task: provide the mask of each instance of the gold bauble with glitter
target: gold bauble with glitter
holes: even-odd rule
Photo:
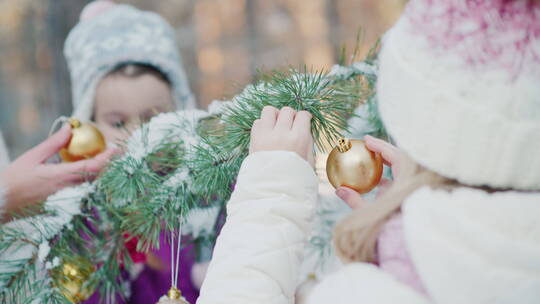
[[[65,262],[53,271],[53,277],[55,284],[64,297],[73,303],[79,303],[89,298],[94,292],[95,288],[86,284],[91,275],[95,272],[96,268],[86,259],[82,257],[77,257]]]
[[[179,290],[175,287],[171,287],[166,296],[162,296],[158,302],[155,304],[189,304],[186,299],[182,296],[180,290]]]
[[[326,165],[326,170],[328,178],[331,184],[336,188],[344,186],[352,189],[361,194],[366,193],[370,191],[377,186],[382,176],[383,168],[383,163],[381,155],[368,150],[363,140],[347,139],[341,139],[338,141],[338,145],[332,150],[328,157]]]
[[[58,152],[64,162],[72,162],[91,158],[106,150],[106,142],[104,137],[97,127],[90,123],[82,123],[78,120],[74,118],[70,118],[69,121],[71,128],[72,135],[67,145]]]

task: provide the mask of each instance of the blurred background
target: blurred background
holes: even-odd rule
[[[124,0],[115,2],[132,4],[139,8],[158,12],[176,29],[179,46],[191,87],[201,108],[205,108],[212,100],[229,98],[240,91],[261,70],[283,69],[290,65],[297,67],[302,64],[315,69],[328,69],[337,62],[343,47],[347,47],[349,56],[356,43],[356,37],[361,29],[364,35],[361,46],[359,59],[395,21],[404,7],[405,0],[162,0],[158,1],[138,0]],[[69,77],[62,51],[65,38],[72,27],[77,23],[80,12],[90,0],[0,0],[0,126],[12,159],[16,157],[45,138],[53,121],[60,115],[69,115],[72,111]]]

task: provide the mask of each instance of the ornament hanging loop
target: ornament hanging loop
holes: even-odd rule
[[[50,129],[48,136],[49,137],[57,130],[58,126],[68,122],[71,124],[70,120],[74,118],[69,118],[65,116],[60,116],[54,121]],[[79,124],[80,126],[80,121]]]
[[[352,145],[350,140],[345,138],[340,138],[338,141],[338,143],[337,148],[339,152],[344,153],[351,149]]]
[[[178,229],[175,233],[174,229],[170,231],[171,237],[171,242],[170,240],[171,248],[171,287],[168,292],[166,296],[161,297],[157,304],[189,304],[182,295],[180,290],[178,288],[179,266],[180,262],[181,242],[181,227],[182,223],[180,219]],[[175,238],[177,242],[176,252],[174,252]]]

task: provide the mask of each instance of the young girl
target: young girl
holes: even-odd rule
[[[394,173],[394,184],[375,202],[368,204],[348,188],[339,188],[336,193],[357,210],[339,224],[335,232],[335,243],[342,260],[350,264],[320,283],[311,294],[307,303],[540,303],[540,144],[540,2],[524,0],[507,1],[431,0],[412,0],[402,17],[385,38],[380,56],[378,92],[381,115],[387,129],[401,150],[374,138],[366,137],[367,148],[381,154]],[[252,128],[250,156],[243,162],[234,192],[228,205],[228,217],[217,243],[198,303],[292,303],[304,244],[309,230],[310,214],[314,206],[317,178],[307,161],[311,144],[309,129],[309,114],[288,109],[265,108]]]
[[[127,137],[130,129],[137,127],[143,122],[158,113],[194,107],[194,101],[188,85],[177,48],[173,29],[159,16],[153,13],[141,11],[126,5],[118,5],[109,1],[95,1],[86,6],[81,15],[81,21],[70,33],[66,40],[64,52],[68,63],[72,84],[74,111],[73,116],[85,121],[93,120],[110,142]]]
[[[92,120],[103,133],[109,143],[120,144],[130,135],[131,131],[157,114],[183,108],[193,108],[194,102],[181,63],[174,36],[174,31],[164,19],[154,13],[141,11],[127,5],[117,5],[109,1],[95,1],[86,6],[81,15],[81,20],[70,33],[66,41],[64,51],[68,64],[72,82],[74,111],[73,115],[83,121]],[[131,294],[128,303],[154,303],[170,289],[170,247],[162,234],[160,249],[144,256],[137,255],[136,264],[131,274]],[[191,250],[187,248],[181,253],[180,288],[184,296],[194,304],[198,291],[190,281],[190,270],[193,259]],[[95,295],[89,302],[97,303],[100,295]],[[129,242],[127,247],[135,248],[136,244]]]

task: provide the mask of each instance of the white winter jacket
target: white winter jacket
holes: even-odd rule
[[[492,194],[468,188],[459,188],[451,192],[421,188],[406,199],[402,208],[405,239],[412,261],[428,293],[428,299],[373,265],[362,263],[354,263],[327,277],[312,291],[308,304],[367,303],[409,303],[540,303],[540,193],[503,192]],[[228,205],[228,219],[218,239],[213,257],[197,304],[243,303],[276,304],[294,303],[294,295],[304,246],[309,232],[310,216],[315,204],[317,180],[312,168],[296,154],[287,152],[260,152],[249,156],[242,165],[235,190]]]

